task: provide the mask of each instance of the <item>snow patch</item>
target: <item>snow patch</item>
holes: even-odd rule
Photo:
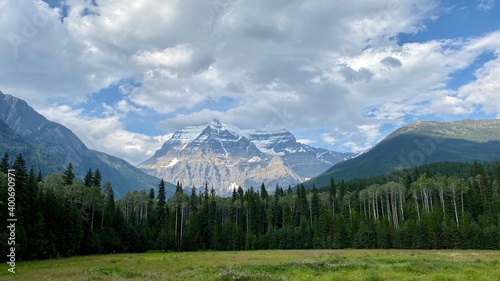
[[[262,152],[268,155],[275,156],[282,156],[286,154],[283,152],[277,152],[272,148],[268,148],[270,142],[267,140],[252,140],[252,141],[257,148]]]
[[[239,186],[235,183],[237,182],[233,182],[229,187],[229,191],[232,191],[233,189],[237,190]]]
[[[250,163],[261,162],[262,160],[260,157],[256,156],[255,156],[247,161]]]
[[[167,166],[164,166],[167,168],[172,167],[179,162],[178,158],[174,158]]]

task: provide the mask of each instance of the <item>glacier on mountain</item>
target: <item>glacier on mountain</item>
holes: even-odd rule
[[[189,126],[175,132],[151,158],[137,166],[149,174],[159,177],[171,182],[179,182],[186,186],[200,187],[209,184],[222,195],[228,195],[235,186],[246,188],[259,186],[263,182],[274,189],[275,184],[282,186],[296,185],[307,178],[313,177],[323,172],[336,163],[352,157],[353,153],[340,153],[299,143],[291,133],[284,129],[272,131],[242,129],[213,120],[210,124]]]

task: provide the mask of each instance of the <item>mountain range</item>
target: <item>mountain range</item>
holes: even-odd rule
[[[90,167],[94,171],[98,168],[102,176],[102,183],[109,180],[118,198],[129,191],[156,188],[160,180],[144,173],[124,160],[101,152],[89,149],[73,132],[61,124],[47,120],[44,116],[38,113],[24,101],[13,96],[0,93],[0,152],[2,157],[6,151],[12,160],[21,153],[27,162],[28,167],[33,166],[36,171],[40,171],[45,175],[57,172],[63,172],[69,163],[73,165],[76,178],[82,179]],[[172,195],[176,187],[167,183],[166,189],[167,195]]]
[[[371,149],[360,155],[340,153],[299,143],[292,134],[284,129],[272,131],[242,129],[214,120],[208,124],[186,127],[175,132],[152,157],[135,167],[124,160],[89,148],[70,130],[62,125],[48,120],[22,100],[0,92],[0,156],[7,152],[12,160],[21,153],[29,166],[45,175],[64,171],[68,163],[72,162],[77,179],[82,179],[89,168],[100,171],[104,181],[111,181],[117,198],[132,190],[156,188],[160,178],[165,179],[167,196],[172,196],[176,187],[169,182],[180,182],[184,187],[208,185],[216,190],[219,195],[228,195],[237,185],[246,188],[252,186],[257,187],[264,182],[271,190],[276,184],[284,187],[304,182],[308,187],[315,183],[318,187],[328,185],[332,176],[336,181],[376,176],[400,169],[418,166],[424,164],[443,161],[470,162],[476,160],[480,162],[500,159],[500,120],[466,120],[451,122],[418,121],[396,130]]]
[[[356,178],[364,178],[382,174],[399,169],[414,167],[424,164],[443,161],[470,162],[476,161],[481,162],[496,160],[500,158],[500,119],[491,120],[465,120],[450,122],[418,121],[398,129],[392,133],[371,149],[355,158],[336,164],[324,173],[307,181],[306,185],[310,186],[314,183],[319,186],[327,185],[332,177],[336,180],[348,180]]]
[[[241,186],[246,189],[252,186],[257,187],[264,183],[268,186],[273,187],[277,184],[281,186],[295,185],[326,170],[336,163],[352,158],[355,154],[349,153],[340,153],[299,143],[291,133],[285,130],[265,131],[245,130],[214,120],[208,124],[187,127],[175,132],[171,138],[149,159],[137,166],[151,175],[173,182],[179,181],[184,186],[193,186],[198,187],[207,184],[215,189],[220,194],[229,194],[234,187]]]

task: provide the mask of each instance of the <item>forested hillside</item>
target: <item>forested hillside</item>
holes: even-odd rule
[[[328,184],[331,177],[341,180],[349,180],[357,178],[365,178],[388,173],[393,171],[442,161],[465,162],[471,163],[475,160],[481,162],[493,161],[500,158],[500,120],[494,119],[490,120],[464,120],[453,122],[444,122],[418,121],[398,129],[392,133],[368,151],[354,158],[336,164],[325,172],[305,182],[306,187],[311,187],[313,183],[319,186]]]
[[[256,188],[234,190],[231,197],[221,198],[208,186],[201,190],[189,187],[190,196],[179,183],[175,194],[166,201],[164,180],[159,183],[158,191],[133,191],[115,202],[111,185],[107,182],[101,186],[99,174],[90,167],[84,182],[75,181],[70,164],[64,174],[54,174],[44,177],[32,169],[27,171],[23,157],[18,155],[12,165],[5,156],[0,164],[0,202],[7,202],[7,171],[10,167],[15,171],[16,187],[16,216],[18,220],[16,238],[17,255],[22,259],[37,259],[86,254],[122,252],[143,252],[149,250],[179,251],[220,250],[335,248],[373,248],[432,249],[451,248],[500,249],[500,163],[439,163],[374,178],[348,182],[336,182],[332,178],[329,185],[308,190],[302,185],[291,187],[272,187],[272,193],[264,184]],[[7,221],[7,206],[2,204],[0,220]],[[7,233],[5,227],[0,234],[2,241],[6,241]],[[7,245],[3,242],[1,251],[6,252]]]

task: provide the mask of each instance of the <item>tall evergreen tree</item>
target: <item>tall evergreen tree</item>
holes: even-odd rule
[[[162,224],[166,214],[166,199],[165,182],[162,177],[159,185],[157,199],[157,207],[158,221]]]
[[[9,165],[9,156],[7,152],[6,152],[2,158],[0,162],[0,172],[7,174],[7,172],[10,166]]]
[[[20,153],[16,158],[12,167],[14,171],[14,175],[16,184],[16,195],[19,201],[15,203],[18,206],[19,214],[18,213],[20,224],[24,224],[26,220],[26,216],[30,215],[29,197],[35,195],[30,193],[27,186],[28,184],[28,176],[26,167],[26,163],[22,155]]]
[[[92,186],[93,186],[94,175],[93,174],[91,168],[89,168],[84,178],[84,182],[85,186],[89,187]]]
[[[37,182],[42,182],[43,180],[42,173],[40,170],[37,175]]]
[[[182,183],[181,185],[179,181],[177,181],[176,188],[175,194],[176,193],[181,193],[183,192]]]
[[[96,171],[94,173],[92,186],[101,187],[101,183],[102,177],[100,172],[99,169],[96,169]]]
[[[65,185],[70,185],[72,184],[75,177],[74,171],[73,170],[73,166],[71,162],[67,165],[65,172],[63,174],[63,180]]]

